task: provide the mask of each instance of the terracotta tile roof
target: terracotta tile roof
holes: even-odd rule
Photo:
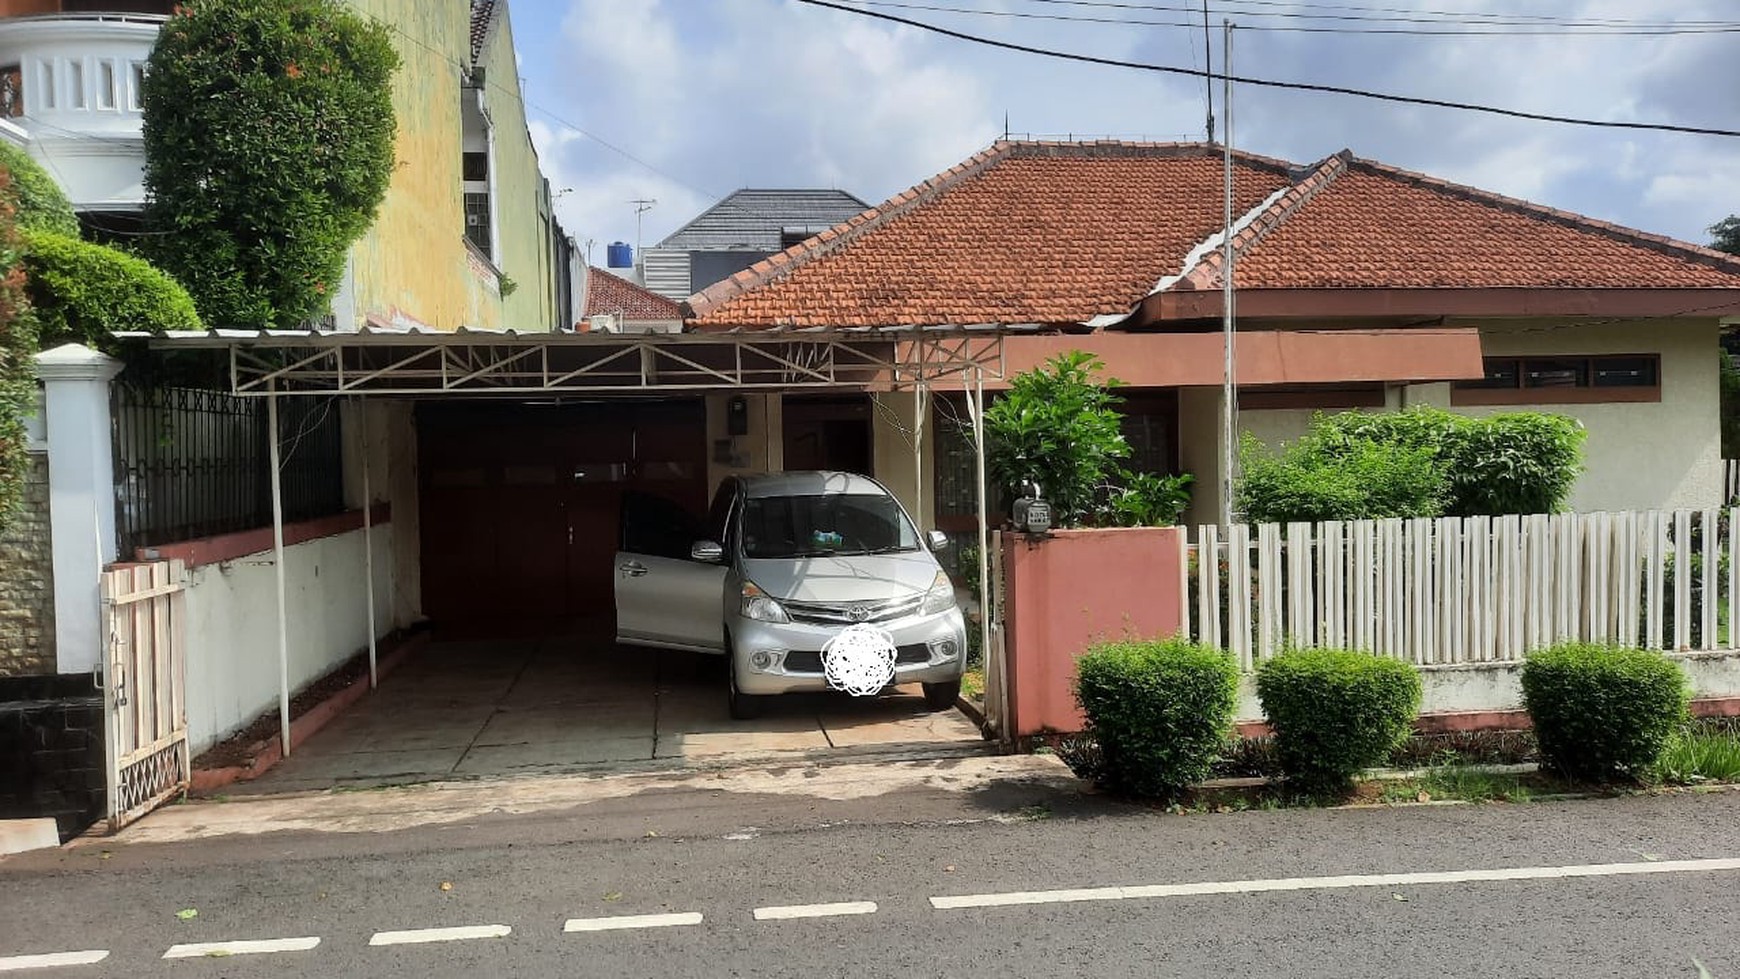
[[[1223,214],[1220,148],[1202,144],[1048,143],[1002,143],[842,224],[705,290],[691,299],[698,328],[1006,323],[1077,323],[1125,313],[1159,286],[1179,292],[1219,287]],[[1344,151],[1308,168],[1242,153],[1236,156],[1239,288],[1539,288],[1740,288],[1740,260],[1721,253],[1364,160]]]
[[[587,289],[584,317],[602,314],[616,314],[626,321],[681,321],[685,313],[683,305],[652,292],[637,284],[595,267],[588,267]]]
[[[1740,288],[1740,260],[1722,253],[1373,162],[1343,156],[1308,203],[1238,253],[1236,277],[1239,288]],[[1219,285],[1218,260],[1213,274],[1194,281]]]
[[[944,173],[692,297],[698,327],[1014,323],[1080,323],[1105,314],[1125,314],[1165,275],[1180,273],[1187,252],[1223,222],[1220,149],[1197,144],[1057,143],[1000,143]],[[1247,210],[1290,183],[1285,162],[1241,154],[1236,162],[1238,211]]]
[[[474,68],[479,64],[491,30],[494,25],[499,0],[470,0],[469,46],[470,50],[470,63]]]

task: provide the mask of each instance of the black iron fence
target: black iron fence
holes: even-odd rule
[[[130,557],[136,549],[268,526],[272,523],[268,410],[265,399],[237,397],[222,391],[116,383],[113,390],[112,409],[116,458],[117,526],[121,556]],[[285,398],[279,404],[284,520],[306,520],[344,510],[340,413],[333,399]]]

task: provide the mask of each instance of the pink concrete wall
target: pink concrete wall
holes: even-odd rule
[[[1085,723],[1071,692],[1075,660],[1089,645],[1105,639],[1166,637],[1175,634],[1181,626],[1180,551],[1185,545],[1183,529],[1173,527],[1057,531],[1049,538],[1032,542],[1017,534],[1004,535],[1007,608],[1005,612],[1006,646],[1013,734],[1020,737],[1046,731],[1081,731]]]

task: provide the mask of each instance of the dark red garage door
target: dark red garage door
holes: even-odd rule
[[[418,410],[422,589],[425,613],[439,626],[494,623],[526,628],[588,627],[608,630],[612,605],[612,558],[616,548],[622,493],[635,489],[675,500],[699,515],[705,510],[706,479],[704,409],[699,399],[678,401],[545,405],[482,403],[424,404]]]

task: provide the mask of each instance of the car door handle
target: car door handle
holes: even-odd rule
[[[635,561],[629,561],[619,565],[619,569],[625,576],[634,577],[643,576],[648,573],[647,567],[640,563]]]

